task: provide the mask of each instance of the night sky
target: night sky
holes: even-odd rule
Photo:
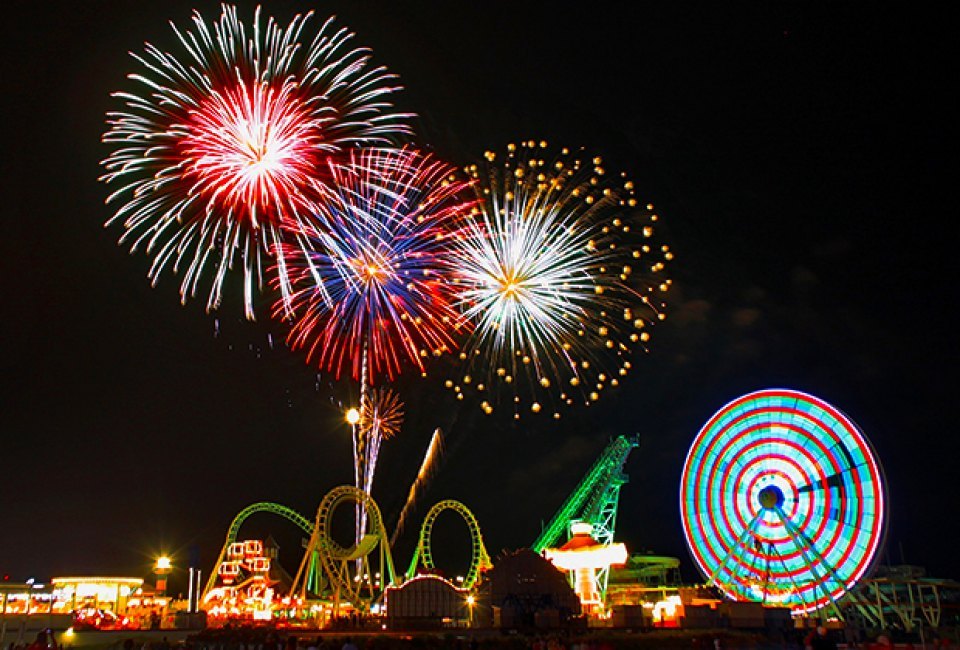
[[[677,253],[669,313],[629,380],[589,408],[562,419],[485,417],[474,402],[457,403],[435,377],[400,382],[408,416],[402,436],[384,444],[374,494],[389,521],[398,513],[434,426],[448,431],[448,453],[413,522],[442,497],[463,500],[479,518],[490,552],[529,545],[613,435],[640,432],[643,441],[625,466],[631,480],[621,492],[618,536],[632,549],[679,556],[689,581],[698,577],[684,545],[676,496],[685,453],[701,425],[726,402],[751,389],[787,387],[812,393],[838,406],[865,430],[885,467],[891,510],[885,561],[922,564],[934,575],[958,578],[957,428],[956,257],[948,226],[956,219],[955,180],[946,176],[947,136],[957,115],[946,99],[954,34],[913,7],[887,13],[861,3],[750,3],[680,7],[670,3],[582,3],[572,12],[553,2],[346,2],[266,3],[263,10],[286,23],[298,11],[336,14],[405,84],[398,105],[417,114],[418,141],[459,166],[516,140],[534,138],[602,153],[609,169],[626,170],[662,217],[664,237]],[[209,316],[199,300],[180,307],[176,278],[166,275],[155,289],[146,281],[147,258],[117,246],[120,227],[105,230],[107,188],[99,181],[105,113],[121,105],[109,97],[139,65],[126,52],[140,51],[146,39],[171,51],[176,45],[168,20],[185,27],[195,6],[211,21],[220,11],[214,2],[20,3],[4,12],[2,142],[3,381],[0,415],[0,573],[19,579],[94,572],[145,577],[153,557],[165,550],[182,568],[194,552],[208,571],[233,515],[253,501],[279,501],[311,517],[324,492],[352,480],[349,434],[338,404],[350,402],[350,388],[331,384],[278,343],[283,330],[269,323],[245,324],[238,301]],[[299,559],[299,532],[260,514],[244,531],[250,536],[273,533],[291,572]],[[437,532],[448,543],[435,553],[439,565],[464,566],[469,551],[463,526],[452,516]],[[406,566],[414,537],[411,526],[394,552],[398,566]]]

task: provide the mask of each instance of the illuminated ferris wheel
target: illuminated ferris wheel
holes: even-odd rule
[[[789,606],[795,613],[810,612],[837,602],[870,568],[883,537],[885,518],[882,471],[868,440],[855,424],[835,407],[813,396],[792,390],[772,389],[746,394],[723,407],[701,428],[688,453],[681,478],[680,507],[687,544],[702,573],[731,599]]]

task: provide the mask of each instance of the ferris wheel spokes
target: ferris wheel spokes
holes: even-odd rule
[[[846,584],[837,573],[835,568],[826,560],[816,547],[812,540],[790,521],[790,520],[778,506],[774,511],[797,545],[800,552],[808,563],[809,569],[817,581],[815,585],[825,594],[833,605],[835,610],[842,620],[841,611],[833,594],[832,590],[827,589],[827,584],[830,579],[836,582],[841,590],[846,589]],[[811,561],[808,555],[808,550],[829,573],[829,577],[822,577],[817,569],[817,563]]]
[[[769,543],[768,553],[776,553],[777,557],[784,569],[784,575],[788,576],[788,578],[803,606],[807,608],[808,604],[804,596],[804,591],[794,578],[787,563],[779,551],[774,544]],[[766,584],[765,587],[764,603],[766,596]]]
[[[759,522],[762,520],[762,512],[754,516],[744,530],[724,556],[720,563],[714,571],[709,577],[708,582],[714,583],[725,568],[727,563],[731,557],[736,557],[735,552],[741,547],[749,536],[753,534]],[[731,578],[735,574],[730,571]]]

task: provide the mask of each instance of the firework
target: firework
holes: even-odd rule
[[[224,279],[238,254],[243,267],[246,316],[253,318],[253,292],[262,282],[264,261],[279,241],[281,220],[300,218],[322,196],[327,156],[358,144],[388,144],[410,133],[406,115],[393,111],[388,95],[399,88],[383,67],[371,67],[369,50],[350,47],[353,34],[326,21],[309,43],[300,39],[312,15],[297,16],[285,27],[269,18],[264,29],[258,8],[250,28],[238,19],[236,7],[224,5],[219,20],[209,26],[198,12],[193,15],[193,30],[173,27],[182,48],[182,58],[147,44],[144,54],[132,54],[143,69],[129,77],[143,86],[143,94],[115,93],[125,104],[125,110],[109,113],[104,142],[116,148],[103,162],[106,171],[101,180],[121,185],[106,201],[120,204],[107,225],[121,221],[125,230],[120,241],[134,251],[142,246],[153,259],[148,274],[155,285],[164,269],[183,274],[180,289],[182,302],[195,295],[201,283],[209,283],[208,311],[220,305]]]
[[[432,436],[417,476],[410,488],[407,499],[399,516],[398,521],[390,540],[391,546],[395,544],[396,540],[402,532],[408,517],[415,507],[421,493],[426,487],[435,473],[440,459],[443,453],[443,435],[441,429],[437,428]]]
[[[345,370],[365,386],[382,376],[394,377],[405,358],[423,372],[423,358],[455,347],[453,333],[462,319],[454,306],[455,296],[446,258],[460,218],[473,204],[463,196],[468,183],[453,176],[453,168],[427,154],[408,149],[369,149],[351,153],[346,162],[330,162],[333,189],[315,220],[305,225],[297,225],[297,236],[305,243],[300,248],[289,246],[287,271],[292,289],[290,299],[277,301],[274,314],[290,319],[292,327],[287,341],[293,349],[306,349],[308,360],[340,377]]]
[[[403,418],[403,407],[398,395],[390,389],[378,389],[371,391],[363,391],[361,395],[361,407],[357,424],[354,428],[354,466],[356,487],[370,495],[382,441],[393,437],[399,433]],[[358,544],[366,527],[367,513],[363,504],[357,503],[356,508],[356,540]]]
[[[672,282],[665,277],[665,265],[673,256],[668,246],[654,244],[656,216],[651,205],[642,206],[635,197],[634,184],[622,175],[607,175],[601,160],[565,149],[551,157],[545,143],[528,142],[508,148],[506,157],[487,152],[484,164],[469,167],[482,208],[471,213],[452,249],[460,292],[459,307],[475,329],[460,355],[467,369],[455,380],[445,382],[461,399],[468,387],[481,393],[481,407],[490,414],[498,395],[512,394],[515,418],[523,411],[539,412],[549,406],[596,401],[607,387],[616,386],[631,367],[630,353],[647,345],[650,325],[664,318],[662,297]]]
[[[362,489],[369,494],[371,490],[380,448],[382,441],[392,438],[399,433],[403,419],[403,406],[399,397],[394,391],[387,389],[375,389],[364,400],[361,410],[359,438],[365,444],[362,450],[364,476]]]

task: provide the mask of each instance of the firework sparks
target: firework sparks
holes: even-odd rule
[[[460,356],[466,365],[465,375],[445,383],[462,399],[466,388],[475,388],[483,397],[481,408],[490,414],[498,387],[513,395],[515,418],[520,416],[523,392],[531,401],[522,408],[536,413],[551,405],[595,402],[608,386],[616,386],[631,367],[630,352],[647,344],[649,326],[665,317],[662,296],[672,284],[663,271],[673,255],[668,246],[654,244],[654,227],[658,219],[651,205],[641,206],[635,196],[633,183],[622,176],[608,176],[600,159],[563,149],[556,157],[549,156],[546,143],[530,142],[510,147],[505,158],[488,151],[485,164],[468,167],[483,208],[472,213],[453,249],[463,314],[476,328]]]
[[[399,395],[388,389],[378,389],[370,392],[364,391],[361,397],[361,408],[358,414],[357,426],[354,430],[355,479],[357,487],[370,495],[382,441],[398,435],[403,419],[403,407]],[[365,531],[367,514],[363,505],[358,503],[356,509],[356,540],[359,544],[361,531]]]
[[[369,494],[371,490],[380,448],[382,441],[390,439],[399,433],[403,420],[403,406],[399,397],[394,391],[387,389],[375,389],[363,402],[360,419],[361,429],[358,436],[365,442],[363,465],[364,479],[363,490]]]
[[[290,299],[277,301],[274,314],[292,320],[288,341],[293,349],[307,349],[307,359],[339,376],[345,370],[364,384],[373,384],[378,376],[395,377],[404,358],[424,372],[423,358],[456,347],[452,332],[461,325],[461,316],[454,306],[455,297],[446,258],[460,218],[473,204],[463,196],[468,183],[453,176],[454,168],[427,155],[410,149],[390,150],[370,149],[352,153],[347,162],[331,163],[332,189],[315,221],[295,227],[305,246],[290,247],[286,255],[292,292]]]
[[[243,262],[245,314],[253,319],[253,295],[263,279],[264,258],[276,250],[282,220],[297,220],[322,197],[327,156],[357,144],[389,144],[409,134],[408,115],[394,112],[387,96],[399,88],[383,67],[371,67],[369,51],[350,47],[353,34],[326,21],[309,43],[300,39],[312,14],[296,17],[285,27],[270,18],[263,29],[258,8],[250,29],[238,18],[236,8],[225,4],[220,19],[209,26],[198,12],[194,14],[192,31],[173,28],[185,53],[184,61],[149,44],[143,55],[133,54],[144,70],[129,77],[145,87],[145,94],[115,93],[125,104],[125,110],[109,113],[104,142],[116,147],[104,161],[104,182],[121,184],[106,201],[121,204],[106,225],[121,221],[125,231],[120,241],[134,251],[143,246],[153,258],[148,275],[155,285],[165,268],[183,274],[179,293],[183,302],[196,294],[201,282],[210,282],[207,310],[220,306],[224,279],[237,254]],[[201,277],[211,270],[210,280]]]
[[[402,509],[396,526],[390,540],[390,544],[394,545],[397,539],[402,532],[408,517],[415,507],[420,495],[429,483],[435,472],[440,459],[443,453],[443,437],[441,429],[437,428],[432,436],[417,476],[410,488],[407,499]]]

